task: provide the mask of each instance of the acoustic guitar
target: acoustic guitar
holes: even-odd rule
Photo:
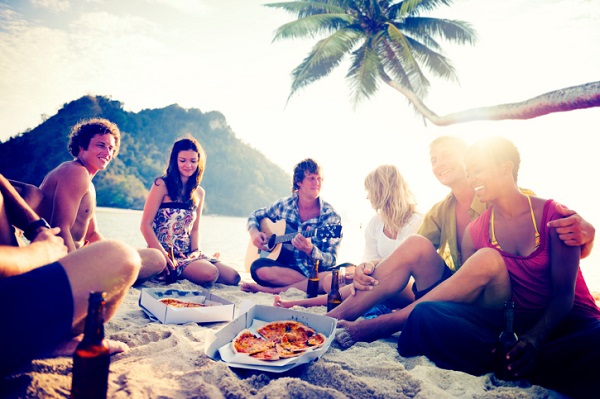
[[[307,238],[316,237],[316,240],[324,241],[329,238],[337,238],[341,237],[342,225],[325,225],[317,228],[299,232],[295,231],[286,233],[287,224],[284,219],[273,222],[267,218],[263,218],[260,223],[260,231],[266,234],[268,238],[267,245],[268,250],[260,250],[250,241],[247,249],[245,263],[246,271],[250,271],[251,264],[258,258],[267,258],[275,260],[280,256],[282,249],[282,244],[291,241],[298,233]]]

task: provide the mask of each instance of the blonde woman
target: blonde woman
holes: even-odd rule
[[[365,230],[365,246],[363,256],[363,261],[375,264],[381,259],[389,255],[404,239],[417,232],[423,220],[423,216],[417,209],[413,194],[399,170],[396,166],[384,164],[378,167],[367,175],[364,182],[365,190],[375,214],[368,223]],[[323,295],[313,298],[288,301],[283,301],[278,294],[275,298],[275,306],[288,308],[292,306],[319,306],[326,305],[327,295]],[[412,283],[403,292],[402,297],[406,299],[407,304],[415,300],[411,289]],[[342,298],[347,298],[352,292],[352,285],[348,285],[341,288]],[[330,276],[327,276],[324,281],[324,286],[327,290],[331,285]],[[351,279],[354,266],[349,266],[347,270],[347,279]],[[387,310],[379,308],[374,314]]]

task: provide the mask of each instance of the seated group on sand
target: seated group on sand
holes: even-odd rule
[[[341,347],[389,336],[399,331],[398,350],[402,356],[426,355],[441,367],[479,374],[493,371],[497,362],[493,350],[504,324],[502,305],[508,300],[515,304],[514,327],[519,339],[504,359],[510,378],[522,378],[573,397],[582,397],[596,390],[597,359],[600,354],[600,311],[586,285],[578,262],[591,252],[595,229],[572,210],[553,201],[541,199],[516,184],[521,159],[515,145],[503,138],[486,139],[469,147],[457,137],[440,137],[430,144],[432,173],[452,192],[424,215],[417,210],[411,190],[396,167],[382,164],[365,178],[365,188],[375,213],[365,229],[365,251],[362,264],[347,265],[346,284],[341,287],[343,302],[326,314],[339,320],[336,338]],[[74,158],[50,171],[38,189],[0,176],[0,297],[8,310],[7,320],[15,320],[14,329],[0,329],[0,338],[13,343],[0,348],[0,358],[13,360],[0,364],[1,376],[46,353],[71,354],[81,335],[89,291],[106,291],[106,320],[111,318],[131,285],[151,279],[174,281],[182,277],[198,284],[222,283],[238,286],[241,276],[217,254],[210,256],[199,250],[199,228],[205,193],[200,184],[206,164],[206,155],[197,140],[190,136],[177,140],[172,147],[166,171],[152,183],[140,227],[148,247],[136,250],[118,241],[104,239],[96,227],[93,176],[108,165],[119,149],[120,133],[116,125],[99,117],[77,124],[71,132],[69,150]],[[293,168],[292,194],[250,214],[247,228],[257,253],[248,268],[254,282],[242,282],[242,291],[280,293],[292,287],[303,290],[317,260],[319,277],[319,297],[287,302],[277,295],[274,306],[324,305],[331,282],[331,270],[340,267],[337,254],[343,235],[332,228],[343,224],[340,215],[320,195],[323,180],[320,167],[313,159],[304,159]],[[272,252],[269,229],[281,221],[288,238]],[[112,352],[124,350],[123,344],[112,342]],[[34,308],[37,317],[24,317]],[[26,240],[16,236],[16,227]]]

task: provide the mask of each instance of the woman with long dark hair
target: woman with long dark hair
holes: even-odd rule
[[[232,285],[238,285],[241,276],[230,266],[223,263],[216,257],[210,257],[202,253],[199,248],[200,237],[199,228],[204,201],[205,191],[200,185],[206,165],[205,153],[199,142],[189,135],[187,137],[177,140],[172,148],[167,169],[163,176],[156,178],[145,203],[141,224],[141,231],[149,247],[161,250],[167,260],[167,267],[176,274],[177,278],[184,278],[198,284],[211,283],[215,282]],[[169,257],[169,252],[173,248],[174,262]]]

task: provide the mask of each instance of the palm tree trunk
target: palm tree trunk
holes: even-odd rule
[[[503,104],[486,107],[475,108],[440,116],[427,107],[423,102],[414,92],[397,82],[385,76],[383,81],[403,94],[424,117],[432,123],[438,126],[446,126],[459,123],[481,120],[531,119],[552,113],[596,107],[600,106],[600,81],[585,84],[561,89],[549,92],[521,102]]]

